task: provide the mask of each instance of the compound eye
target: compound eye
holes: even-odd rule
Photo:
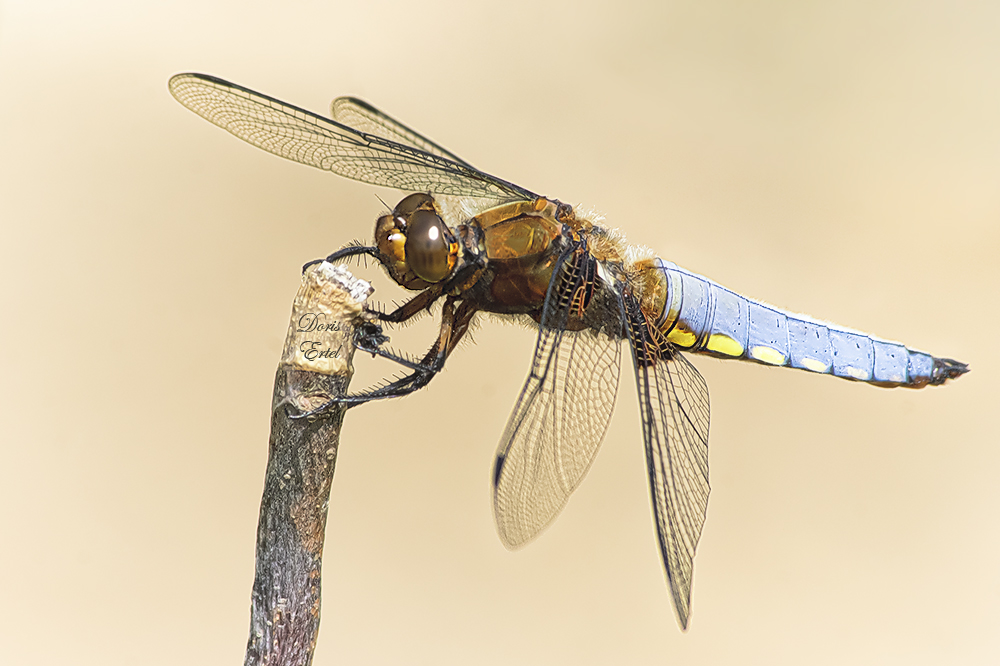
[[[394,216],[401,217],[405,219],[417,210],[422,208],[433,209],[433,199],[428,193],[416,193],[407,196],[396,205],[393,212]]]
[[[405,255],[407,265],[417,276],[429,283],[438,283],[449,275],[454,265],[454,256],[451,251],[452,240],[450,231],[437,214],[427,210],[417,210],[410,216],[406,234]]]

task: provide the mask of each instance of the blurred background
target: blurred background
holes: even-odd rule
[[[696,563],[690,630],[678,631],[654,540],[633,378],[625,368],[615,417],[592,472],[552,528],[520,552],[505,551],[492,526],[489,479],[494,449],[527,371],[535,338],[530,330],[486,321],[428,388],[409,398],[356,408],[347,417],[332,495],[325,560],[323,621],[315,664],[885,664],[996,663],[1000,658],[1000,442],[997,433],[1000,206],[1000,5],[988,2],[367,2],[74,2],[0,1],[0,455],[0,662],[7,664],[237,664],[245,647],[257,516],[266,458],[272,381],[302,263],[369,235],[376,215],[401,197],[273,157],[233,138],[181,107],[167,94],[167,77],[182,71],[205,71],[323,114],[336,95],[360,95],[485,170],[538,192],[595,208],[637,243],[747,295],[970,363],[973,373],[946,388],[887,390],[786,370],[696,358],[712,392],[712,496]],[[422,354],[435,332],[432,320],[393,334],[393,343]],[[358,357],[357,389],[396,368]],[[401,300],[403,292],[379,277],[375,300]]]

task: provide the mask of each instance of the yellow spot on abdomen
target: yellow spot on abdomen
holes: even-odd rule
[[[692,347],[697,341],[697,336],[680,322],[667,335],[667,340],[681,347],[688,348]]]
[[[772,348],[761,345],[751,348],[750,353],[751,358],[768,364],[777,365],[784,365],[786,360],[786,355]]]
[[[848,366],[844,368],[845,375],[846,374],[852,378],[860,380],[866,380],[870,378],[870,375],[868,371],[864,369],[851,366]]]
[[[817,373],[826,373],[829,369],[829,364],[810,358],[802,358],[801,363],[804,368]]]
[[[730,356],[737,357],[742,355],[744,350],[743,345],[729,336],[721,333],[711,335],[706,346],[707,349],[718,353]]]

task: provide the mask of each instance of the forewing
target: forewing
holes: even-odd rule
[[[189,109],[248,143],[279,156],[362,182],[409,191],[426,191],[437,194],[473,197],[496,200],[531,199],[537,196],[523,188],[480,171],[464,163],[380,136],[364,132],[215,77],[199,74],[180,74],[170,78],[169,87],[174,97]]]
[[[361,132],[376,135],[450,160],[471,167],[467,162],[430,139],[393,118],[366,102],[354,97],[346,96],[335,99],[331,105],[331,114],[334,120]]]
[[[705,518],[709,493],[708,441],[710,414],[708,387],[698,370],[683,356],[669,345],[657,345],[646,337],[633,334],[632,341],[652,503],[660,550],[679,622],[686,629],[689,618],[693,561]]]
[[[494,512],[499,535],[506,547],[516,548],[533,538],[558,515],[591,466],[604,435],[615,403],[620,367],[621,346],[619,339],[592,330],[572,331],[540,327],[531,371],[509,420],[497,452],[494,474]]]

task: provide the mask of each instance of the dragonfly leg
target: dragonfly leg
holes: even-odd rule
[[[392,361],[417,372],[426,368],[421,361],[415,361],[383,347],[385,343],[389,341],[389,337],[382,334],[382,327],[373,323],[364,323],[356,331],[354,340],[356,349],[363,352],[370,353],[373,357],[378,356]]]
[[[422,292],[394,310],[388,313],[375,310],[368,310],[381,321],[392,323],[399,323],[405,321],[430,308],[443,294],[453,292],[456,288],[460,291],[465,290],[460,285],[468,283],[469,279],[477,275],[484,267],[479,263],[474,263],[458,271],[449,280],[428,286]],[[458,306],[461,311],[462,306]]]
[[[444,285],[432,285],[416,296],[390,312],[385,312],[365,306],[366,310],[382,321],[393,323],[399,323],[407,320],[427,309],[441,296]],[[311,266],[324,262],[334,263],[350,256],[363,255],[368,255],[382,262],[377,248],[357,245],[351,245],[335,252],[324,259],[316,259],[303,265],[303,273]]]
[[[357,245],[352,244],[340,249],[329,255],[326,258],[313,260],[303,265],[302,269],[303,273],[311,266],[324,262],[335,263],[349,256],[362,255],[368,255],[376,259],[381,263],[380,255],[377,247]]]
[[[449,297],[442,306],[442,318],[438,338],[418,364],[375,347],[377,355],[394,360],[414,371],[410,374],[378,388],[337,399],[340,403],[358,404],[375,399],[398,397],[411,393],[427,385],[430,381],[443,367],[447,359],[467,331],[474,315],[477,311],[477,307],[469,301],[460,301],[456,307],[457,299]],[[367,346],[370,340],[362,339],[361,344]]]
[[[432,286],[406,302],[389,313],[369,309],[369,311],[381,321],[392,323],[398,323],[406,321],[423,311],[428,310],[435,301],[440,297],[441,293],[440,289]]]
[[[460,301],[456,307],[457,298],[449,297],[442,306],[442,318],[438,338],[422,359],[415,363],[379,347],[386,339],[377,326],[360,333],[356,340],[359,349],[396,361],[414,371],[409,374],[382,386],[332,400],[314,410],[297,415],[293,418],[307,418],[317,416],[335,404],[353,406],[374,400],[404,396],[426,386],[443,367],[445,362],[469,328],[478,307],[468,301]]]

